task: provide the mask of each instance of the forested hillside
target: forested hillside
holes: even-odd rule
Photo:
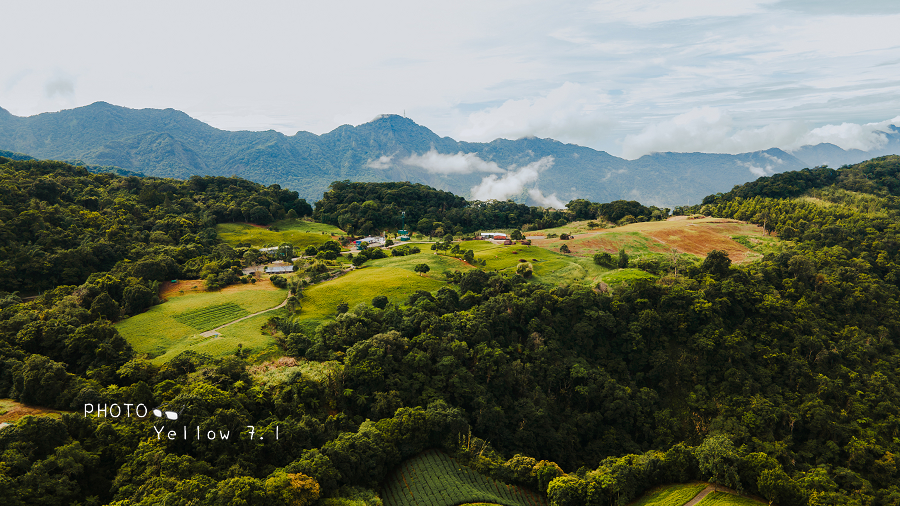
[[[573,220],[600,219],[616,222],[629,215],[636,221],[660,220],[669,211],[652,206],[646,207],[635,201],[616,201],[604,204],[593,203],[583,199],[570,201],[566,209],[558,210],[529,206],[511,201],[468,201],[451,193],[413,183],[356,183],[348,181],[339,181],[331,184],[321,200],[317,202],[313,216],[316,220],[338,226],[350,233],[365,235],[377,230],[406,228],[430,235],[459,234],[502,229],[538,230],[562,225]]]
[[[0,484],[8,504],[352,504],[350,497],[373,499],[399,464],[427,449],[441,449],[482,474],[546,494],[554,505],[625,505],[653,485],[706,479],[761,496],[779,506],[847,504],[880,506],[900,503],[900,424],[900,157],[885,157],[853,166],[779,175],[717,195],[686,211],[752,221],[790,242],[758,262],[735,266],[721,251],[688,268],[606,291],[584,286],[550,286],[518,276],[475,269],[445,275],[453,283],[432,293],[419,290],[400,305],[380,300],[340,310],[312,332],[294,324],[288,312],[270,322],[281,330],[286,356],[281,364],[249,364],[240,356],[217,359],[187,352],[158,367],[136,355],[108,322],[151,301],[153,276],[136,266],[159,266],[186,274],[197,258],[228,254],[206,226],[217,221],[275,215],[306,209],[296,195],[235,180],[196,178],[183,182],[89,174],[80,169],[47,162],[4,162],[1,223],[16,255],[4,278],[44,293],[27,301],[8,291],[0,294],[0,396],[76,412],[57,419],[30,417],[0,431]],[[156,418],[83,416],[84,404],[139,403],[181,412],[176,423]],[[384,186],[376,199],[363,192],[346,205],[374,206],[372,216],[394,216],[399,207]],[[21,268],[49,254],[78,272],[27,275]],[[451,196],[408,185],[401,189],[422,200],[443,199],[448,211],[465,207]],[[650,210],[627,203],[603,205],[582,203],[584,215]],[[65,255],[84,255],[97,261],[64,262]],[[178,437],[158,436],[162,424]],[[339,182],[338,192],[362,190]]]

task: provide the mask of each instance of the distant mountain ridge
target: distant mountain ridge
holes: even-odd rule
[[[400,115],[382,115],[360,126],[343,125],[321,136],[301,131],[291,137],[274,131],[255,132],[219,130],[174,109],[132,109],[99,102],[84,107],[28,117],[16,117],[0,107],[0,149],[48,159],[77,160],[96,166],[114,166],[152,176],[186,178],[195,175],[240,176],[266,185],[276,183],[295,190],[311,202],[318,200],[332,181],[348,179],[355,181],[409,181],[423,183],[467,197],[509,198],[545,205],[580,198],[601,202],[623,199],[667,207],[697,203],[706,195],[725,191],[763,175],[825,164],[837,166],[900,151],[900,136],[896,130],[889,133],[890,144],[878,152],[846,151],[832,144],[807,145],[791,154],[778,148],[736,155],[697,153],[656,153],[629,161],[601,151],[549,139],[525,138],[514,140],[498,139],[488,143],[471,143],[440,136]]]

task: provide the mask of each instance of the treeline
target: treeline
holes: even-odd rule
[[[561,226],[571,221],[598,219],[620,224],[665,219],[670,210],[644,206],[637,201],[617,201],[602,204],[590,202],[582,199],[571,201],[564,210],[544,209],[508,201],[469,202],[459,196],[423,185],[404,182],[378,183],[356,183],[348,181],[333,182],[315,208],[314,219],[337,226],[353,235],[365,235],[387,229],[399,229],[403,226],[423,234],[434,236],[469,233],[480,230],[513,229],[536,230]]]
[[[216,223],[238,220],[264,224],[280,218],[310,215],[312,208],[294,192],[273,185],[267,188],[238,178],[194,177],[186,181],[152,178],[124,177],[106,173],[93,174],[84,168],[51,161],[15,161],[0,157],[0,288],[29,294],[63,285],[80,285],[92,274],[116,269],[123,279],[132,276],[149,281],[179,277],[184,265],[196,264],[189,277],[196,277],[218,242],[214,228]]]
[[[378,183],[361,183],[341,181],[332,183],[322,200],[318,201],[313,215],[316,220],[337,226],[352,235],[365,235],[386,229],[400,229],[404,222],[407,229],[428,235],[460,234],[480,230],[518,228],[528,225],[535,229],[559,226],[568,222],[568,213],[552,210],[545,210],[509,201],[467,202],[464,198],[420,184],[404,182]]]
[[[582,220],[601,219],[616,224],[625,224],[637,222],[666,220],[671,210],[667,208],[658,208],[654,206],[645,206],[636,201],[629,201],[619,200],[607,203],[596,203],[581,199],[568,202],[567,207],[573,220]]]

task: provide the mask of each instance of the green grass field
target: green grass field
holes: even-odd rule
[[[372,299],[379,295],[387,296],[391,303],[401,303],[411,294],[418,290],[433,292],[446,284],[442,272],[448,269],[456,269],[463,270],[469,267],[463,261],[453,258],[434,255],[430,252],[398,257],[390,257],[366,262],[362,268],[354,270],[333,280],[313,285],[305,290],[300,309],[294,318],[305,327],[311,330],[327,319],[335,315],[338,304],[345,301],[351,308],[360,303],[371,303]],[[413,271],[416,264],[427,263],[431,270],[425,277]]]
[[[505,506],[545,506],[549,504],[547,497],[521,487],[508,485],[484,476],[466,467],[462,466],[445,454],[437,451],[427,451],[404,462],[388,479],[383,487],[381,496],[385,506],[450,506],[471,503],[499,504]]]
[[[266,313],[227,327],[221,331],[221,337],[201,337],[201,333],[238,318],[277,306],[285,299],[288,291],[253,285],[235,285],[218,292],[202,292],[170,297],[167,302],[153,307],[141,314],[130,317],[116,324],[117,329],[139,354],[146,354],[156,363],[161,363],[186,350],[208,353],[215,356],[227,355],[235,351],[239,342],[248,353],[259,353],[276,344],[274,338],[263,334],[260,328],[272,314]]]
[[[276,228],[278,232],[245,223],[228,223],[216,225],[216,230],[220,239],[232,246],[249,243],[253,247],[257,248],[277,246],[283,243],[293,244],[297,248],[304,248],[310,245],[318,246],[331,239],[331,235],[345,235],[343,231],[336,227],[330,225],[299,220],[282,220],[272,224],[269,228]]]
[[[687,484],[669,485],[655,488],[628,506],[681,506],[693,498],[708,485],[705,483],[695,483],[691,484]]]
[[[612,225],[602,220],[589,220],[570,222],[563,226],[538,230],[532,230],[525,233],[526,237],[531,236],[545,236],[549,234],[554,234],[558,235],[562,233],[572,234],[589,232],[611,227]],[[591,221],[597,222],[601,226],[591,229],[586,225]]]
[[[601,276],[600,280],[609,285],[615,286],[624,283],[631,283],[640,279],[646,279],[651,280],[656,279],[656,276],[639,269],[631,268],[627,268],[623,269],[618,269],[610,271]]]
[[[460,250],[474,249],[476,259],[486,260],[486,270],[494,270],[504,272],[515,272],[516,266],[521,263],[531,263],[534,271],[533,279],[537,282],[552,285],[580,283],[590,284],[596,282],[607,269],[594,264],[592,259],[562,254],[542,247],[515,245],[506,246],[494,244],[487,241],[467,241],[460,244]]]
[[[724,492],[712,492],[699,502],[697,506],[764,506],[768,503],[761,501]]]

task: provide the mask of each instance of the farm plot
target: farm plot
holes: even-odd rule
[[[404,462],[387,481],[383,489],[382,496],[385,506],[450,506],[469,503],[489,503],[507,506],[549,506],[549,500],[544,496],[521,487],[508,485],[484,476],[459,464],[453,459],[443,453],[435,451],[428,451]]]
[[[207,331],[250,314],[247,310],[232,302],[209,306],[185,312],[174,316],[177,321],[201,331]]]
[[[287,297],[287,290],[278,289],[265,281],[254,285],[233,285],[216,292],[200,292],[190,291],[182,295],[170,292],[166,302],[152,307],[145,312],[117,322],[115,326],[123,337],[129,342],[137,353],[145,355],[159,365],[184,350],[208,353],[215,356],[232,354],[240,343],[247,353],[256,354],[275,344],[275,338],[262,332],[260,326],[273,314],[267,313],[225,327],[218,338],[200,334],[242,317],[278,306]]]

